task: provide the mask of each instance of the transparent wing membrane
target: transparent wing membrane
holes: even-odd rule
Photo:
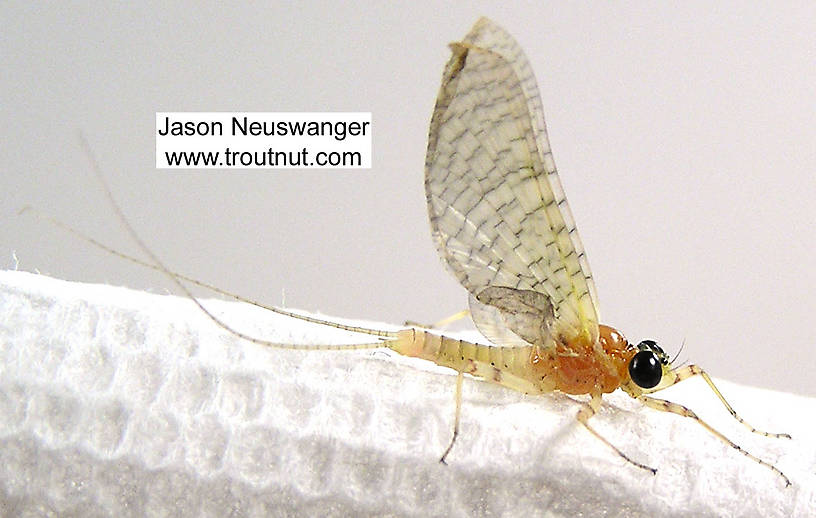
[[[462,284],[481,304],[498,308],[495,312],[471,303],[475,324],[496,344],[515,346],[536,324],[519,322],[530,312],[513,317],[495,303],[508,297],[479,297],[487,287],[502,287],[530,291],[546,296],[547,306],[537,299],[541,315],[549,307],[559,332],[574,335],[586,333],[594,340],[598,334],[598,314],[595,291],[589,267],[557,174],[547,137],[538,89],[528,61],[512,37],[487,19],[481,19],[461,43],[451,44],[453,54],[446,67],[431,124],[426,165],[426,194],[433,235],[442,258]],[[543,338],[538,330],[533,332],[540,342]],[[529,295],[509,297],[516,301]]]
[[[529,347],[530,343],[519,336],[510,329],[504,319],[501,312],[498,308],[480,302],[471,294],[469,297],[469,304],[471,317],[480,333],[491,342],[506,347]]]

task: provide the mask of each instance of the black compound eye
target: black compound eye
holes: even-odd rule
[[[659,384],[662,376],[662,365],[654,352],[646,350],[636,353],[629,364],[628,370],[631,378],[634,383],[640,387],[646,389],[653,388]]]

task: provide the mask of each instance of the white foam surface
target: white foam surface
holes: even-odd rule
[[[215,326],[187,300],[108,286],[73,283],[22,272],[0,273],[0,516],[125,516],[646,516],[816,516],[816,448],[813,437],[816,402],[808,398],[717,381],[735,408],[754,426],[792,433],[794,440],[774,440],[751,434],[730,417],[701,380],[689,380],[661,395],[689,406],[747,450],[777,465],[794,483],[786,489],[780,477],[719,442],[691,420],[646,409],[620,392],[612,395],[594,421],[595,428],[632,457],[659,469],[655,476],[627,465],[574,421],[580,403],[562,395],[530,397],[474,380],[465,382],[461,433],[446,467],[437,462],[451,435],[455,376],[429,364],[381,352],[299,352],[274,350],[242,341]],[[233,303],[212,301],[207,304],[239,329],[273,340],[306,343],[354,342],[359,338]]]

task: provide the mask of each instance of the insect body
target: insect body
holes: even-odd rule
[[[650,407],[694,418],[718,437],[790,482],[777,468],[745,452],[684,407],[645,395],[700,374],[736,419],[742,421],[715,388],[710,378],[697,365],[673,370],[665,353],[651,340],[632,346],[618,331],[600,324],[596,291],[584,250],[557,174],[547,134],[540,97],[530,64],[513,38],[490,20],[480,19],[462,41],[451,45],[452,56],[447,64],[430,127],[425,186],[432,231],[441,257],[470,295],[470,309],[475,325],[495,346],[484,348],[459,346],[463,353],[456,357],[456,347],[438,338],[438,350],[424,350],[419,356],[531,394],[557,390],[570,394],[588,394],[592,397],[577,417],[593,433],[627,460],[645,469],[654,470],[631,460],[599,434],[587,422],[600,406],[601,395],[620,388]],[[746,424],[753,432],[781,437],[788,435],[760,432]]]
[[[548,141],[540,97],[530,65],[515,40],[501,28],[482,17],[460,43],[451,44],[452,56],[447,64],[430,126],[426,163],[425,186],[432,233],[441,258],[469,293],[470,312],[476,326],[492,345],[482,345],[446,337],[415,326],[396,332],[342,325],[263,305],[272,311],[292,317],[374,336],[372,343],[352,345],[300,345],[272,343],[238,332],[201,307],[220,326],[250,341],[279,348],[315,350],[386,347],[405,355],[425,359],[457,371],[456,412],[453,439],[441,459],[445,460],[458,434],[462,381],[464,373],[532,395],[554,391],[590,395],[576,418],[592,433],[627,461],[654,474],[656,470],[633,460],[592,428],[588,421],[600,407],[602,394],[621,389],[647,406],[694,419],[714,435],[749,458],[772,470],[790,486],[790,480],[775,466],[743,450],[683,406],[647,395],[694,376],[701,376],[735,419],[760,435],[789,438],[788,434],[772,434],[754,429],[738,416],[702,369],[694,365],[673,369],[665,352],[653,340],[631,345],[619,331],[599,323],[598,303],[590,269],[560,182]],[[121,219],[155,264],[135,261],[166,272],[189,297],[195,299],[178,279],[215,288],[169,271],[140,241],[117,209]],[[215,289],[221,293],[258,305],[254,302]]]
[[[513,348],[475,344],[438,335],[416,329],[401,331],[398,342],[391,347],[398,353],[431,361],[443,366],[497,383],[528,394],[540,394],[556,390],[570,394],[586,394],[598,389],[602,393],[613,392],[629,379],[627,368],[636,352],[617,331],[606,326],[601,327],[603,334],[600,338],[604,353],[597,355],[589,342],[583,345],[583,351],[579,352],[576,343],[562,348],[571,352],[563,355],[555,348],[546,349],[535,346]]]

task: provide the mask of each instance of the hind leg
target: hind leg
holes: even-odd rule
[[[439,463],[446,464],[446,458],[451,451],[457,438],[459,431],[460,420],[462,400],[462,387],[464,375],[464,371],[459,371],[457,377],[455,395],[455,407],[454,428],[451,440],[448,446],[439,460]]]

